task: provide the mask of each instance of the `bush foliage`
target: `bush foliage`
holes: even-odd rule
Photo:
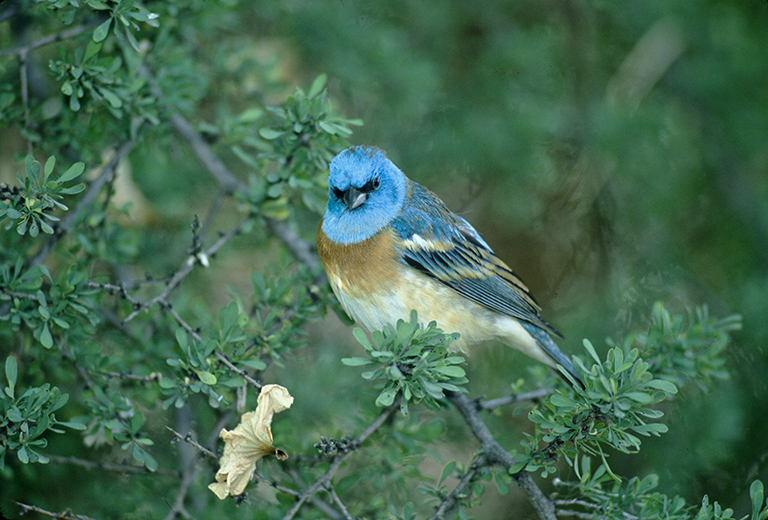
[[[738,187],[746,186],[767,162],[766,151],[751,153],[767,130],[751,109],[766,102],[764,89],[734,101],[733,111],[754,133],[741,132],[723,100],[729,88],[701,82],[701,70],[714,63],[741,85],[750,84],[764,49],[746,9],[729,2],[685,17],[688,7],[650,3],[629,14],[608,5],[555,7],[550,15],[524,4],[509,8],[491,3],[469,14],[459,7],[400,2],[395,9],[318,2],[241,5],[234,1],[20,0],[0,4],[0,227],[0,355],[4,367],[0,405],[0,513],[10,518],[29,512],[60,518],[152,517],[359,518],[575,517],[766,520],[764,432],[751,423],[754,447],[729,461],[705,452],[689,469],[694,476],[710,465],[740,484],[721,505],[683,474],[658,442],[685,430],[678,418],[706,403],[718,423],[762,402],[755,384],[753,401],[713,404],[734,382],[756,377],[765,360],[732,342],[743,321],[729,301],[743,299],[747,326],[738,336],[752,346],[768,336],[751,318],[766,306],[758,246],[765,229],[733,233],[733,221],[764,218],[765,206],[735,204],[727,218],[713,210],[711,229],[691,215],[713,205],[695,172],[720,176],[723,162],[740,157]],[[397,149],[397,162],[445,173],[432,181],[457,184],[445,197],[454,207],[486,201],[476,220],[490,235],[509,236],[508,223],[559,284],[565,295],[558,303],[570,336],[609,337],[570,349],[584,385],[490,346],[465,358],[450,350],[456,335],[411,317],[369,334],[353,329],[328,287],[314,250],[314,233],[325,204],[328,162],[352,140],[353,132]],[[256,404],[263,386],[282,384],[293,397],[291,409],[257,410],[240,465],[256,467],[244,494],[221,500],[206,487],[215,480],[226,436]],[[570,48],[595,69],[616,71],[612,78],[588,77],[566,58]],[[710,154],[709,117],[718,119],[726,144]],[[691,263],[675,257],[676,229],[687,233],[679,240]],[[742,62],[726,60],[738,36]],[[552,238],[548,254],[528,234]],[[707,31],[719,53],[695,37]],[[586,297],[590,276],[597,278],[595,295]],[[542,73],[548,61],[563,74]],[[728,287],[721,285],[724,272],[735,273]],[[716,299],[717,290],[736,297]]]

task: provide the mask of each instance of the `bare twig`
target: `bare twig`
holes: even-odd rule
[[[214,459],[218,458],[216,454],[211,450],[203,446],[193,439],[191,433],[186,434],[188,435],[183,435],[166,425],[166,428],[173,433],[176,438],[183,441],[188,443],[203,453],[207,456]],[[218,429],[215,434],[218,436]]]
[[[495,409],[499,407],[508,405],[523,401],[534,400],[541,399],[553,393],[554,390],[545,388],[522,394],[512,394],[508,396],[485,401],[481,401],[477,403],[478,410],[488,410],[492,412]]]
[[[4,49],[0,50],[0,56],[3,56],[15,54],[25,54],[39,47],[72,38],[95,27],[104,20],[92,24],[79,26],[65,30],[65,31],[44,37],[27,45],[9,49]]]
[[[168,298],[170,294],[178,285],[194,268],[197,263],[194,257],[188,257],[182,266],[174,274],[161,294],[149,301],[142,304],[123,320],[127,323],[137,316],[139,313],[144,312],[156,304],[162,303],[169,307]],[[229,231],[220,237],[211,247],[206,250],[204,254],[209,257],[216,253],[222,246],[234,236],[238,234],[250,217],[245,217]]]
[[[325,487],[332,499],[342,513],[345,520],[353,520],[355,519],[351,516],[346,507],[338,496],[332,484],[328,482]]]
[[[30,505],[19,502],[14,502],[21,507],[20,515],[29,512],[33,512],[59,520],[95,520],[90,517],[83,515],[74,514],[70,509],[57,513],[51,512],[34,505]]]
[[[68,457],[52,455],[47,455],[50,461],[56,463],[76,465],[88,469],[92,469],[112,471],[124,473],[135,473],[153,475],[162,475],[167,476],[180,477],[181,473],[177,471],[165,470],[161,470],[151,471],[144,466],[137,466],[90,461],[73,457]]]
[[[350,452],[336,454],[327,471],[311,485],[302,492],[296,502],[283,518],[283,520],[290,520],[295,517],[305,502],[320,489],[328,485],[346,457]],[[356,445],[360,445],[372,434],[380,428],[400,406],[394,405],[386,410],[365,430],[352,441]]]

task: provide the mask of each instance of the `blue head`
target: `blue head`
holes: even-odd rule
[[[383,151],[373,147],[355,146],[341,152],[331,161],[329,180],[329,198],[322,228],[323,232],[333,241],[347,245],[365,240],[379,231],[392,221],[399,213],[404,204],[407,188],[407,178],[386,156]]]

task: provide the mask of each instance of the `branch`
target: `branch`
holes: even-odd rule
[[[104,21],[100,20],[92,24],[80,26],[68,29],[59,33],[47,36],[40,39],[27,45],[9,49],[4,49],[0,50],[0,57],[8,55],[17,54],[22,55],[42,46],[72,38],[95,27]]]
[[[464,417],[472,432],[479,441],[489,463],[498,464],[508,470],[518,462],[496,441],[487,426],[480,417],[477,404],[462,393],[448,392],[448,398]],[[544,496],[542,492],[535,483],[529,473],[523,471],[515,475],[518,484],[529,499],[542,520],[556,520],[555,505]]]
[[[76,465],[88,469],[95,469],[113,471],[124,473],[137,473],[155,475],[153,474],[177,477],[181,476],[180,472],[168,470],[161,470],[151,471],[144,466],[137,466],[99,462],[90,461],[73,457],[68,457],[52,455],[47,455],[48,458],[51,462]]]
[[[203,446],[196,441],[192,437],[191,432],[185,436],[176,431],[170,427],[166,425],[167,429],[172,432],[177,439],[188,443],[197,449],[210,458],[217,459],[217,455],[211,450]],[[218,436],[218,431],[216,433]]]
[[[488,410],[491,412],[500,406],[504,406],[522,401],[541,399],[555,392],[554,389],[541,389],[530,392],[521,394],[513,394],[508,396],[485,401],[481,401],[477,403],[478,410]]]
[[[32,512],[53,518],[57,520],[61,519],[66,520],[95,520],[90,517],[83,515],[74,514],[70,509],[57,513],[51,512],[36,506],[26,504],[19,502],[14,502],[21,507],[20,516],[28,512]]]
[[[329,485],[332,478],[346,457],[350,452],[340,453],[334,457],[327,471],[311,485],[303,491],[294,505],[286,514],[282,520],[290,520],[294,518],[301,508],[304,502],[313,495],[320,489]],[[399,407],[398,405],[393,405],[382,413],[372,424],[351,442],[355,445],[360,445],[372,434],[380,428]]]
[[[171,124],[179,135],[185,139],[203,165],[224,192],[231,195],[238,191],[246,191],[247,185],[230,172],[209,145],[183,116],[175,112],[170,119]],[[269,229],[286,247],[295,258],[312,269],[316,268],[319,264],[318,256],[313,252],[312,243],[303,239],[290,230],[284,222],[265,217]]]
[[[142,304],[129,315],[125,318],[124,322],[129,322],[140,313],[146,311],[151,307],[159,303],[163,303],[166,307],[171,308],[167,298],[173,290],[194,268],[197,263],[196,257],[189,257],[180,268],[173,276],[162,293],[151,300]],[[209,248],[204,253],[206,256],[210,257],[229,240],[238,233],[250,218],[250,216],[244,218],[229,231],[223,235]]]
[[[440,505],[434,514],[429,520],[442,520],[451,517],[454,509],[458,501],[457,498],[470,483],[477,472],[477,468],[484,466],[486,462],[484,455],[480,455],[473,463],[470,469],[460,480],[456,486]]]

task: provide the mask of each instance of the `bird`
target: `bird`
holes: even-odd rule
[[[346,314],[370,331],[381,330],[400,319],[407,320],[415,309],[421,322],[435,321],[444,332],[459,332],[459,338],[450,345],[452,350],[467,354],[471,345],[490,340],[499,340],[556,370],[561,365],[579,385],[584,385],[572,363],[551,337],[563,337],[556,328],[540,316],[540,307],[522,280],[498,257],[468,221],[453,212],[430,190],[407,177],[378,147],[352,146],[338,153],[329,164],[329,196],[325,213],[318,226],[317,249],[331,287]]]

